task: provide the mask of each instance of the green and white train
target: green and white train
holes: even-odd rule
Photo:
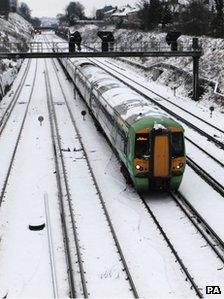
[[[120,160],[122,166],[121,168],[126,177],[130,179],[135,187],[140,192],[147,192],[151,189],[162,190],[177,190],[181,182],[185,167],[186,161],[184,139],[184,131],[181,125],[162,112],[152,103],[92,63],[87,59],[61,59],[62,64],[78,89],[80,94],[86,103],[95,121],[102,129]]]

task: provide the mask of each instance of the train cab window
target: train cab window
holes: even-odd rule
[[[184,146],[183,133],[181,132],[174,132],[176,133],[172,133],[171,141],[172,157],[177,157],[184,156]]]
[[[138,134],[136,135],[135,146],[135,157],[138,158],[149,158],[150,153],[150,149],[149,134]]]

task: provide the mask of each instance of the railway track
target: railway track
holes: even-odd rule
[[[190,112],[166,98],[155,92],[151,89],[143,85],[135,80],[131,79],[118,70],[118,67],[114,68],[103,62],[96,59],[89,58],[90,61],[110,74],[122,82],[126,85],[140,94],[148,100],[152,102],[156,105],[188,126],[207,138],[207,139],[215,144],[222,149],[224,149],[224,143],[213,136],[218,136],[220,133],[224,135],[224,130],[216,126],[211,124],[202,118],[199,117]],[[209,128],[216,130],[211,134],[209,134],[203,130],[199,128],[199,126],[193,124],[192,122],[188,121],[183,117],[177,114],[170,109],[159,103],[158,99],[161,99],[167,102],[173,106],[179,109],[185,113],[193,117],[196,121],[200,120],[200,122],[205,124]],[[156,100],[146,94],[148,92],[152,93],[152,95],[156,95],[157,98]]]
[[[141,206],[140,200],[139,203]],[[136,295],[136,297],[137,297],[137,296]]]
[[[109,65],[103,62],[98,59],[88,58],[90,61],[116,78],[122,82],[126,85],[140,94],[144,97],[152,102],[156,105],[188,126],[196,131],[203,136],[205,136],[208,140],[212,142],[222,149],[224,149],[224,143],[216,138],[219,134],[224,134],[224,130],[219,127],[214,125],[210,123],[204,119],[187,110],[166,98],[162,96],[153,90],[134,80],[119,71],[119,67],[110,61],[109,60]],[[191,122],[186,120],[185,118],[180,116],[180,115],[175,113],[170,109],[166,107],[162,104],[158,103],[158,99],[161,99],[175,107],[179,109],[183,112],[192,117],[196,120],[199,121],[207,126],[215,130],[212,134],[209,134],[203,130],[198,127],[200,126],[195,125]],[[157,97],[156,100],[152,98],[152,96],[149,97],[145,92],[149,92]],[[190,138],[188,142],[191,142]],[[114,66],[115,68],[111,67]]]
[[[16,140],[15,144],[13,147],[13,149],[8,166],[6,172],[4,181],[0,195],[0,207],[3,201],[7,185],[10,175],[15,158],[18,147],[21,137],[28,112],[30,104],[34,90],[37,74],[37,60],[36,62],[35,71],[33,79],[32,86],[28,101],[26,104],[26,106],[23,117],[21,120],[21,124],[20,127]],[[17,97],[16,96],[16,101],[13,103],[9,113],[1,129],[1,134],[6,126],[6,123],[8,123],[9,116],[10,116],[12,112],[23,86],[24,86],[25,79],[21,82],[24,84],[19,87],[19,93]],[[27,74],[26,73],[25,77],[26,79]]]
[[[189,165],[198,175],[202,177],[205,182],[206,182],[215,190],[221,195],[224,197],[224,188],[223,184],[222,184],[207,172],[199,165],[195,162],[188,156],[187,157],[187,165]]]
[[[49,106],[49,116],[54,117],[51,121],[53,145],[55,160],[60,203],[62,223],[64,227],[63,231],[64,231],[69,277],[71,292],[70,290],[71,296],[80,296],[79,290],[77,290],[78,285],[75,281],[77,278],[77,271],[74,267],[74,254],[72,254],[72,248],[73,240],[75,244],[77,256],[77,261],[79,266],[80,278],[82,289],[81,296],[88,297],[91,293],[88,287],[88,266],[85,267],[85,261],[83,255],[81,242],[82,238],[80,224],[74,215],[74,210],[80,209],[74,202],[72,195],[71,178],[69,184],[69,172],[66,168],[66,151],[63,150],[63,138],[59,131],[60,131],[57,118],[58,118],[50,86],[49,72],[46,70],[46,77]],[[103,210],[105,220],[110,229],[110,234],[117,252],[119,256],[118,260],[120,260],[122,264],[122,268],[126,275],[129,286],[129,291],[135,299],[139,297],[132,277],[114,228],[108,211],[93,170],[87,152],[83,143],[70,107],[67,100],[57,73],[57,69],[53,61],[54,71],[63,96],[63,100],[72,122],[74,134],[74,139],[76,139],[76,152],[82,155],[77,158],[83,160],[82,163],[86,164],[87,177],[90,176],[90,178],[93,183],[93,194],[89,194],[89,198],[96,199],[101,205],[97,208]],[[72,232],[68,233],[69,223],[72,222]],[[74,240],[70,239],[71,233]],[[77,173],[80,170],[75,169]]]
[[[222,180],[223,176],[221,175],[219,179],[214,178],[213,176],[209,174],[209,168],[207,171],[205,170],[195,162],[194,161],[188,154],[187,157],[187,164],[198,174],[211,186],[218,192],[223,196],[224,196],[224,189]],[[218,164],[214,166],[217,168],[217,172],[222,173],[224,168],[224,163],[223,163],[214,156],[209,153],[203,148],[197,144],[188,137],[185,136],[185,139],[204,154],[216,164]],[[214,139],[213,141],[217,144],[214,140],[216,140],[211,136],[206,133],[190,123],[187,122],[181,118],[171,111],[163,106],[159,104],[160,108],[171,114],[185,123],[207,138],[210,139]],[[224,131],[217,127],[209,124],[208,122],[200,118],[199,117],[200,120],[213,128],[214,128],[220,132],[220,133],[224,134]],[[138,92],[140,91],[128,84],[128,86]],[[157,105],[158,105],[158,103],[152,99],[150,97],[150,101],[151,101]],[[89,60],[95,63],[96,59],[91,59]],[[123,83],[127,84],[125,80],[121,80]],[[145,97],[144,93],[141,92],[139,93]],[[189,112],[189,114],[195,116],[193,117],[197,118],[196,116]],[[107,69],[103,68],[105,71],[109,71]],[[114,76],[113,73],[108,72],[113,76]],[[152,91],[148,88],[143,87],[148,90]],[[182,108],[180,106],[176,105],[178,108]],[[97,65],[99,66],[98,59],[97,61]],[[184,109],[181,109],[186,112],[188,112]],[[101,61],[100,64],[104,64]],[[117,77],[116,78],[120,80],[121,79]],[[163,97],[161,97],[161,98],[167,100]],[[224,147],[222,146],[221,146],[222,150]],[[170,102],[172,101],[166,100]],[[219,141],[219,145],[220,147],[220,143]],[[139,86],[144,87],[141,85]],[[159,96],[158,94],[155,95]],[[224,145],[223,142],[222,145]],[[117,72],[120,74],[118,71]]]
[[[213,251],[214,251],[221,261],[223,263],[222,251],[223,251],[222,247],[223,247],[222,243],[223,243],[221,239],[213,232],[212,235],[212,239],[210,242],[206,237],[207,232],[211,232],[212,228],[207,224],[206,225],[203,221],[203,225],[204,229],[199,228],[197,225],[194,225],[209,245],[212,250]],[[193,281],[195,281],[194,277],[192,277],[190,272],[188,271],[188,267],[182,262],[182,258],[179,255],[170,241],[169,238],[166,233],[162,226],[160,225],[158,220],[157,220],[158,224],[162,228],[161,232],[164,237],[167,241],[168,245],[170,242],[171,247],[173,247],[172,251],[176,257],[180,262],[181,267],[191,282],[192,286],[199,297],[204,297],[204,295],[201,291],[201,290],[204,286],[199,286]],[[204,170],[199,168],[201,167],[195,164],[194,162],[194,166],[195,170],[197,168],[202,171]],[[220,249],[221,253],[219,253],[216,249],[218,242]],[[215,162],[221,166],[223,166],[222,162],[219,162],[217,159],[213,159],[218,161]],[[210,178],[211,185],[214,185],[214,181],[210,175]],[[156,219],[156,218],[153,211],[151,215],[153,219]],[[197,219],[202,219],[200,215],[195,211],[197,214]],[[205,171],[203,177],[209,177],[206,173]],[[191,214],[190,219],[188,216],[189,222],[191,217],[196,217],[196,216]],[[217,187],[218,185],[217,189],[222,186],[218,182]],[[180,206],[178,207],[185,213]],[[224,189],[220,189],[222,193]],[[200,172],[200,175],[202,175],[202,172]],[[187,217],[187,214],[184,215]],[[199,221],[202,222],[202,220]],[[180,194],[179,197],[181,196]],[[163,229],[163,234],[162,232]],[[218,269],[219,270],[222,268]]]
[[[210,127],[216,130],[213,135],[217,135],[217,132],[224,134],[224,131],[218,127],[211,124],[205,120],[197,116],[183,108],[173,103],[169,100],[156,93],[152,90],[127,77],[118,70],[119,69],[115,64],[116,70],[112,68],[101,61],[94,59],[88,59],[92,62],[121,81],[125,84],[139,93],[155,104],[187,125],[195,130],[200,134],[204,136],[209,140],[211,140],[217,145],[223,149],[224,148],[224,144],[215,138],[188,121],[178,115],[169,109],[158,103],[158,101],[153,99],[145,94],[144,90],[150,91],[157,96],[182,110],[185,114],[186,113]],[[188,155],[187,160],[188,165],[218,192],[223,196],[224,194],[223,182],[222,179],[223,175],[219,175],[223,173],[224,166],[223,162],[207,151],[201,146],[200,146],[189,137],[185,136],[185,138],[190,145],[196,147],[202,154],[206,155],[209,159],[213,160],[210,166],[205,165],[207,169],[205,170],[201,167]],[[127,83],[126,79],[130,80],[135,84],[141,88],[143,88],[143,91],[140,91],[137,87],[133,87],[133,84]],[[218,176],[215,178],[209,174],[209,167],[215,170],[214,176]],[[125,79],[121,79],[120,76],[121,74]],[[113,72],[107,70],[109,67]],[[119,77],[114,74],[115,71],[119,76]]]
[[[194,161],[195,159],[191,157],[193,155],[187,155],[187,164],[210,185],[214,189],[218,192],[224,197],[223,177],[224,173],[223,174],[224,168],[224,163],[218,159],[215,155],[213,155],[206,150],[188,137],[185,136],[186,141],[196,148],[199,152],[197,159],[201,160],[200,162],[204,167],[199,166],[199,164]],[[204,123],[208,126],[218,131],[222,134],[224,133],[220,128],[209,123],[203,119],[187,111],[178,105],[174,105]],[[195,126],[192,127],[207,138],[213,137],[209,135],[203,131],[203,132]],[[90,61],[96,63],[99,67],[99,64],[104,65],[104,63],[100,62],[96,59],[89,59]],[[115,76],[114,73],[109,72],[113,76],[120,80],[124,83],[127,84],[127,82]],[[138,84],[139,86],[145,88],[146,90],[153,91],[148,88],[146,88],[135,81],[132,80],[133,82]],[[108,65],[106,65],[106,69],[101,66],[101,68],[108,72]],[[128,86],[132,88],[138,92],[139,90],[135,88],[134,89],[129,83]],[[204,163],[204,158],[208,159],[209,163]],[[167,100],[169,103],[174,104],[168,100],[163,97],[160,98]],[[116,72],[120,75],[121,74],[116,68]],[[159,104],[158,103],[150,98],[155,104]],[[210,171],[212,169],[213,174],[211,176]],[[122,74],[126,79],[131,80],[128,78]],[[144,97],[145,93],[140,92]],[[161,96],[156,93],[155,92],[156,96]],[[170,113],[170,109],[166,110]],[[175,118],[178,115],[174,114]],[[159,105],[163,108],[163,105]],[[200,154],[200,159],[198,158]]]
[[[198,213],[184,196],[178,192],[171,192],[161,203],[161,199],[157,204],[157,198],[154,199],[141,196],[141,199],[147,211],[154,221],[163,237],[176,259],[198,297],[203,299],[205,296],[205,288],[209,281],[216,281],[219,286],[221,282],[223,274],[222,271],[224,268],[224,243],[209,225]],[[197,233],[193,233],[193,228],[196,229]],[[208,273],[204,279],[204,273]],[[176,227],[180,227],[179,231]]]
[[[20,96],[29,72],[31,63],[31,60],[29,59],[24,72],[18,86],[17,87],[13,96],[12,99],[8,105],[1,118],[0,123],[0,137],[7,123],[8,119],[9,119],[14,108]]]
[[[55,269],[52,262],[53,258],[52,247],[50,239],[47,242],[47,234],[45,231],[45,223],[39,219],[46,219],[48,232],[50,233],[49,215],[45,216],[43,204],[43,199],[48,192],[50,193],[46,196],[51,200],[54,190],[52,190],[55,185],[54,174],[51,174],[52,161],[47,167],[43,161],[48,162],[48,157],[51,157],[51,144],[48,143],[49,137],[45,138],[49,133],[50,129],[47,123],[40,127],[37,117],[39,113],[44,115],[46,110],[46,106],[44,101],[46,96],[44,92],[40,93],[40,89],[44,82],[43,69],[43,63],[33,59],[31,68],[28,75],[29,80],[24,83],[24,90],[20,96],[18,102],[15,106],[2,134],[0,138],[1,148],[4,159],[1,165],[1,175],[4,179],[1,186],[1,222],[2,250],[4,258],[1,257],[1,268],[4,268],[6,279],[0,277],[1,283],[0,291],[4,290],[4,281],[8,288],[8,292],[14,297],[22,293],[27,295],[30,291],[36,292],[43,295],[45,292],[49,296],[58,297],[57,289],[59,289],[61,294],[65,294],[66,284],[64,282],[57,288],[55,276]],[[55,256],[59,260],[64,257],[63,252],[58,247]],[[65,277],[64,268],[62,265],[58,277],[64,279]],[[42,286],[39,293],[38,286],[34,282],[37,276]],[[49,183],[44,186],[42,183],[43,178]],[[24,278],[20,283],[17,279],[20,275]],[[56,239],[56,245],[60,242],[60,237]],[[56,221],[53,218],[54,227]],[[43,248],[49,248],[45,252]],[[16,250],[9,250],[13,247]],[[49,257],[52,259],[49,264]],[[39,167],[41,163],[44,167]],[[33,190],[38,189],[37,193]],[[52,231],[54,232],[55,226]],[[10,267],[7,266],[11,263]]]
[[[189,200],[187,200],[185,196],[178,191],[171,191],[170,194],[177,204],[196,228],[211,247],[212,249],[216,254],[219,259],[224,263],[224,242],[213,229],[208,223],[198,212],[191,204]]]
[[[134,83],[136,83],[140,86],[151,92],[157,96],[164,100],[168,103],[178,108],[189,115],[190,115],[196,119],[201,121],[201,122],[218,131],[223,134],[224,134],[224,130],[217,126],[212,124],[204,119],[198,116],[179,105],[175,103],[174,103],[167,98],[166,98],[160,94],[159,94],[151,89],[147,87],[143,86],[143,85],[136,82]]]
[[[61,218],[63,229],[65,246],[67,262],[68,269],[67,267],[69,282],[70,289],[69,291],[70,297],[75,298],[77,297],[75,285],[72,251],[69,238],[68,227],[68,222],[66,221],[67,213],[71,213],[72,208],[71,205],[70,193],[68,189],[66,174],[63,157],[58,130],[57,120],[56,117],[52,98],[51,87],[49,79],[49,75],[46,66],[46,61],[45,63],[45,73],[46,71],[45,79],[47,96],[47,100],[51,131],[52,143],[53,148],[54,152],[54,158],[56,170],[56,175],[58,191],[58,197],[60,205]],[[75,244],[77,252],[79,263],[81,259],[79,253],[79,247],[77,243],[77,237],[76,226],[74,222],[74,218],[71,216],[72,226],[72,232],[75,239]],[[66,193],[68,203],[69,211],[66,211],[66,207],[64,201],[64,188]],[[84,271],[81,265],[80,272],[80,276],[84,275]],[[86,286],[84,279],[83,292],[85,292]],[[89,294],[86,292],[87,298]]]

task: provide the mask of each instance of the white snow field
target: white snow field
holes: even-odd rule
[[[103,135],[97,131],[92,118],[88,113],[84,119],[80,112],[88,109],[76,91],[72,82],[66,76],[57,59],[51,60],[33,59],[30,64],[25,60],[10,92],[0,104],[0,118],[4,117],[7,107],[15,96],[15,103],[7,121],[0,126],[0,188],[1,192],[0,215],[0,298],[54,298],[59,297],[68,298],[70,294],[70,282],[68,261],[62,222],[66,222],[69,231],[68,236],[71,249],[72,267],[77,297],[83,297],[83,283],[80,277],[80,269],[72,227],[73,218],[78,238],[77,242],[89,297],[104,298],[133,298],[134,294],[127,279],[127,272],[120,257],[99,196],[100,191],[139,297],[144,298],[192,298],[197,296],[189,281],[142,202],[140,196],[131,186],[127,186],[124,178],[120,171],[120,163]],[[176,205],[164,194],[148,193],[147,201],[160,221],[202,293],[206,297],[205,289],[207,285],[220,285],[223,294],[224,267],[222,263],[186,218],[177,209]],[[187,165],[180,191],[206,220],[223,241],[224,238],[224,198]],[[224,136],[186,114],[171,104],[176,103],[203,119],[208,119],[209,111],[207,107],[193,103],[188,98],[176,97],[163,86],[149,81],[126,67],[122,71],[120,62],[105,59],[98,62],[120,70],[128,79],[134,79],[143,86],[140,91],[162,103],[162,99],[143,87],[148,86],[154,91],[170,100],[170,109],[196,125],[202,127],[208,134],[215,135],[219,141],[224,141]],[[187,154],[223,186],[224,169],[186,140]],[[187,126],[183,125],[188,138],[205,149],[223,163],[223,150]],[[66,211],[66,219],[63,218],[59,198],[58,176],[68,184],[68,192],[63,186],[62,195]],[[223,114],[216,110],[209,122],[223,129]],[[40,41],[59,41],[54,34],[46,32],[36,38]],[[16,91],[27,66],[28,72],[20,91]],[[52,119],[54,140],[57,140],[60,151],[53,146],[50,119]],[[64,162],[65,173],[55,165],[55,158],[60,163]],[[52,106],[49,112],[49,97],[52,101]],[[58,126],[59,140],[55,134]],[[43,122],[38,120],[39,116],[43,116]],[[54,109],[56,121],[52,117]],[[71,211],[67,208],[71,203]],[[49,76],[49,82],[45,79]]]

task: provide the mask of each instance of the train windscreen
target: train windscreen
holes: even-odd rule
[[[136,135],[135,146],[135,157],[138,158],[146,158],[148,157],[150,153],[150,149],[149,134],[138,134]]]
[[[171,134],[171,145],[172,153],[172,157],[177,157],[184,156],[184,144],[183,133],[181,132],[175,132]]]

